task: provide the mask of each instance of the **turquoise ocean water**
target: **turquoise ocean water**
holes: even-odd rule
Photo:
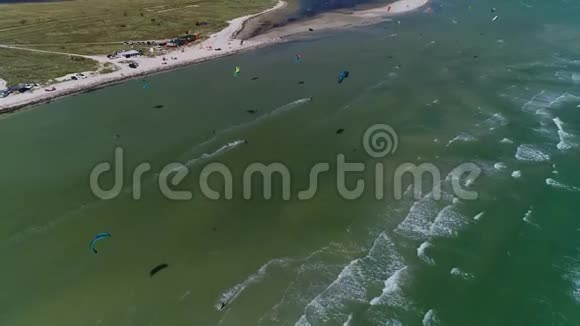
[[[366,28],[310,34],[305,38],[149,77],[149,89],[138,79],[5,116],[0,119],[1,185],[0,254],[2,258],[0,304],[1,325],[431,325],[578,325],[580,321],[580,222],[577,209],[580,196],[580,27],[580,4],[572,1],[448,1],[432,2],[433,13],[418,12]],[[409,190],[400,200],[394,200],[389,174],[403,162],[435,164],[441,171],[442,199],[436,200],[428,189],[416,199]],[[258,185],[251,201],[242,197],[243,169],[253,162],[285,164],[291,173],[291,199],[282,200],[281,179],[275,179],[272,199],[262,199]],[[105,201],[95,197],[88,186],[91,169],[100,162],[112,162],[116,146],[124,149],[124,188],[116,199]],[[235,188],[232,200],[205,198],[199,188],[199,171],[212,162],[224,163],[232,172]],[[172,161],[188,165],[190,173],[175,189],[193,191],[193,200],[173,201],[163,197],[157,185],[159,170]],[[388,124],[398,133],[396,153],[375,159],[367,154],[362,141],[366,129],[376,124]],[[341,153],[351,162],[365,163],[367,171],[347,177],[349,188],[360,178],[367,185],[361,198],[346,201],[336,190],[336,157]],[[477,200],[459,200],[452,191],[450,169],[468,161],[477,165],[483,173],[466,187],[480,194]],[[329,162],[332,170],[320,178],[315,198],[300,201],[295,193],[308,187],[311,167],[318,162]],[[142,161],[151,163],[151,171],[144,173],[141,200],[132,200],[131,173]],[[386,172],[385,198],[377,200],[373,193],[376,163],[382,163]],[[89,252],[89,241],[100,231],[113,235],[97,244],[99,254]],[[340,85],[335,81],[340,70],[349,70],[350,77]],[[150,278],[149,270],[162,262],[170,266]],[[217,190],[222,182],[213,176],[209,181]],[[242,67],[239,78],[232,77],[234,66]],[[300,63],[294,62],[296,52],[303,55]],[[112,183],[111,174],[102,183]]]

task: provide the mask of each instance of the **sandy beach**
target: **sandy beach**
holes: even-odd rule
[[[56,89],[52,91],[45,91],[45,87],[39,87],[25,93],[13,94],[5,98],[0,98],[0,113],[11,112],[27,106],[46,102],[55,98],[82,92],[133,78],[141,77],[151,74],[234,54],[245,50],[282,42],[290,37],[309,32],[309,28],[315,31],[373,24],[386,20],[393,16],[415,10],[427,4],[429,0],[402,0],[376,8],[347,12],[331,12],[318,15],[308,19],[295,22],[272,30],[247,40],[236,39],[246,22],[257,17],[285,7],[286,1],[280,1],[273,7],[260,13],[236,18],[228,22],[229,26],[214,34],[199,44],[171,52],[164,56],[130,58],[140,65],[135,69],[129,67],[125,58],[110,59],[105,56],[88,56],[102,64],[109,62],[117,66],[118,70],[105,74],[93,74],[84,79],[64,81],[53,85]]]

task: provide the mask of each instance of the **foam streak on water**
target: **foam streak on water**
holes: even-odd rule
[[[450,275],[460,278],[464,280],[470,280],[474,278],[475,277],[471,274],[463,271],[459,268],[457,267],[453,267],[450,272]]]
[[[559,189],[565,190],[571,192],[580,192],[580,187],[571,186],[563,184],[551,178],[547,178],[545,181],[546,185]]]
[[[541,229],[541,227],[539,225],[532,221],[532,214],[533,210],[531,206],[528,211],[525,214],[522,220],[527,223],[539,229]]]
[[[575,136],[567,132],[563,129],[564,123],[557,117],[556,116],[553,120],[558,129],[558,134],[560,141],[557,145],[557,149],[561,150],[562,151],[570,149],[577,146],[577,144],[573,142],[574,137]]]
[[[352,319],[353,318],[352,314],[350,314],[347,319],[344,323],[343,326],[350,326]]]
[[[237,125],[235,125],[220,131],[215,135],[211,138],[205,141],[194,146],[188,153],[198,151],[206,147],[211,143],[215,142],[218,138],[232,132],[249,127],[269,118],[271,118],[283,113],[290,111],[295,108],[299,107],[311,101],[313,98],[302,98],[283,105],[249,122]],[[189,164],[193,164],[202,157],[198,157],[188,161]],[[211,155],[209,154],[203,154],[206,155]]]
[[[301,326],[341,321],[348,319],[349,305],[364,303],[369,301],[367,290],[370,284],[377,284],[405,266],[402,257],[397,251],[393,242],[385,233],[381,233],[375,240],[371,248],[366,256],[352,261],[345,267],[331,284],[306,305],[303,314],[294,325]]]
[[[190,167],[194,165],[202,162],[212,158],[223,153],[232,149],[242,144],[244,144],[244,140],[238,140],[231,142],[224,145],[219,148],[213,152],[209,153],[205,153],[198,157],[190,160],[186,162],[185,166]]]
[[[285,257],[280,259],[273,259],[261,266],[258,270],[243,281],[237,284],[223,293],[217,301],[215,305],[216,310],[220,310],[222,303],[226,304],[230,304],[246,289],[250,286],[254,284],[258,283],[264,279],[267,274],[267,271],[270,266],[277,265],[286,265],[293,260]]]
[[[449,141],[446,146],[448,147],[452,145],[453,143],[458,142],[473,142],[477,140],[478,139],[469,134],[465,133],[462,133],[457,136]]]

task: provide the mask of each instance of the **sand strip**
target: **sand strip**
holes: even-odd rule
[[[65,81],[54,85],[57,89],[48,93],[42,87],[29,92],[11,95],[5,98],[0,98],[0,113],[11,112],[30,105],[46,102],[55,98],[86,91],[126,80],[209,60],[234,54],[246,50],[284,41],[287,37],[303,33],[310,26],[318,30],[376,23],[385,20],[392,16],[417,9],[427,4],[429,0],[401,0],[391,4],[368,10],[357,11],[350,13],[325,13],[310,19],[306,23],[302,21],[278,28],[257,37],[243,41],[234,38],[240,32],[248,19],[285,7],[287,2],[279,1],[274,7],[257,14],[240,17],[229,21],[229,26],[219,32],[214,34],[198,45],[184,48],[184,52],[178,51],[171,52],[165,56],[168,60],[164,61],[161,57],[139,57],[131,59],[139,64],[138,69],[133,69],[120,62],[127,59],[109,59],[105,56],[90,56],[101,63],[114,62],[120,69],[114,72],[106,74],[99,74],[83,79]]]

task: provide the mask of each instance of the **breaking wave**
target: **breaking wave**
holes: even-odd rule
[[[403,290],[401,286],[405,279],[408,275],[408,267],[406,266],[397,271],[387,279],[384,283],[384,287],[380,296],[374,298],[370,301],[370,305],[387,305],[393,307],[407,308],[410,302],[404,296]]]
[[[431,248],[432,246],[431,242],[425,241],[417,248],[417,255],[421,260],[430,265],[435,265],[435,262],[433,258],[429,257],[427,253],[426,254],[427,249]]]
[[[553,118],[555,119],[552,119],[558,129],[558,131],[557,131],[560,141],[557,145],[557,149],[561,150],[562,151],[570,149],[577,146],[578,145],[572,141],[575,137],[575,136],[565,131],[563,127],[564,123],[557,117]]]
[[[526,161],[539,162],[550,161],[550,156],[535,145],[525,144],[521,144],[523,145],[518,146],[515,156],[516,160]]]
[[[440,325],[440,323],[436,310],[432,309],[430,309],[430,310],[426,312],[423,318],[422,323],[423,326],[435,326]]]
[[[349,305],[359,303],[365,303],[369,301],[367,290],[369,284],[379,283],[404,267],[403,258],[397,251],[393,241],[385,233],[381,233],[375,240],[371,248],[366,256],[352,261],[343,269],[335,280],[325,289],[306,305],[304,312],[295,325],[302,326],[314,324],[327,323],[330,321],[343,320],[348,318],[347,309]]]

